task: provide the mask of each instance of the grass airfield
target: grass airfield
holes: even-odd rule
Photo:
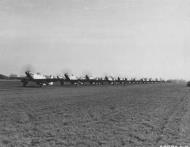
[[[60,86],[44,87],[40,88],[36,86],[32,86],[24,88],[19,81],[0,81],[0,147],[123,147],[156,147],[162,145],[183,145],[190,146],[190,88],[180,84],[171,84],[171,83],[118,86]]]

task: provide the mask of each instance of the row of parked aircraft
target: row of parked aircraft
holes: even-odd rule
[[[153,79],[149,78],[150,79],[144,78],[137,80],[135,78],[131,79],[123,78],[118,77],[116,78],[112,76],[105,76],[104,78],[100,77],[95,77],[87,75],[86,75],[82,77],[77,77],[73,75],[66,73],[64,75],[60,76],[48,76],[37,73],[33,73],[29,71],[25,71],[26,77],[22,78],[21,81],[24,87],[30,82],[33,82],[40,86],[51,85],[52,85],[56,82],[60,82],[60,85],[63,85],[68,82],[74,85],[84,85],[88,84],[95,85],[102,85],[106,84],[115,85],[121,85],[137,83],[136,84],[156,83],[165,82],[162,80],[157,80],[159,79],[151,80]]]

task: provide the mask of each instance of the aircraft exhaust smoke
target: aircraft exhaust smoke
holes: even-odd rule
[[[30,71],[31,72],[35,72],[35,70],[34,66],[30,64],[28,64],[24,65],[21,69],[21,74],[25,74],[23,73]]]

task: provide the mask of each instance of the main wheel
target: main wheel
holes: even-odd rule
[[[27,87],[25,86],[29,83],[27,81],[23,81],[23,87]]]

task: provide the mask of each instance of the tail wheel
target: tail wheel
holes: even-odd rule
[[[41,83],[35,83],[41,87],[44,85]]]
[[[62,81],[60,81],[61,86],[65,85],[64,84],[64,82]]]

